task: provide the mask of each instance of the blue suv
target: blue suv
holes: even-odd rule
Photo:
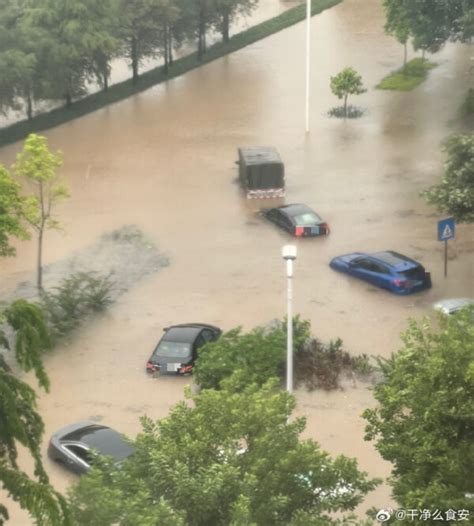
[[[388,290],[393,293],[402,295],[414,293],[431,287],[431,280],[430,273],[425,271],[424,267],[416,261],[398,253],[393,251],[384,251],[371,254],[357,252],[336,257],[331,260],[330,267],[337,270],[366,281],[374,285]]]

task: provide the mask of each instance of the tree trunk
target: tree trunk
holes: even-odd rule
[[[229,12],[225,11],[223,16],[222,25],[222,32],[223,42],[228,42],[229,40],[229,27],[230,23],[229,16]]]
[[[404,63],[403,65],[405,69],[407,62],[407,41],[405,41],[404,46]]]
[[[174,65],[173,64],[174,59],[173,58],[173,44],[172,33],[170,29],[169,33],[168,50],[169,55],[168,60],[170,66]]]
[[[138,80],[138,55],[137,42],[135,37],[132,38],[131,46],[131,50],[132,70],[132,81],[133,85],[136,85]]]
[[[198,39],[198,61],[202,60],[203,55],[205,52],[205,20],[204,16],[205,16],[203,11],[202,9],[199,16]]]
[[[42,255],[43,235],[44,227],[45,226],[41,227],[38,233],[38,241],[37,264],[37,287],[40,291],[42,288]]]
[[[165,24],[164,27],[164,71],[167,76],[169,69],[169,52],[168,48],[169,44],[168,32],[169,30],[167,24]]]
[[[31,120],[33,116],[33,106],[31,92],[29,91],[28,90],[26,98],[27,100],[27,116],[28,120]]]
[[[66,107],[70,107],[72,104],[72,98],[70,93],[69,92],[65,94],[65,97]]]
[[[108,64],[106,61],[104,68],[102,72],[103,84],[103,91],[106,92],[107,92],[109,87],[108,81],[109,77]]]
[[[426,59],[425,58],[425,49],[422,49],[422,60]]]
[[[344,118],[348,117],[347,116],[347,101],[348,95],[346,94],[344,98]]]

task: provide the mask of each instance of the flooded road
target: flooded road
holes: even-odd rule
[[[294,310],[312,321],[313,334],[324,339],[342,337],[349,352],[388,355],[397,350],[409,316],[419,317],[431,311],[431,304],[441,298],[473,295],[473,227],[460,226],[450,248],[449,276],[443,279],[443,245],[436,240],[436,217],[417,194],[438,179],[441,168],[440,140],[457,129],[449,124],[472,79],[468,72],[473,46],[448,44],[434,59],[438,64],[425,83],[411,93],[374,91],[375,84],[403,61],[403,47],[383,33],[383,15],[378,0],[348,0],[312,19],[311,134],[304,135],[304,24],[300,24],[224,58],[119,103],[47,132],[51,148],[64,150],[64,174],[71,187],[72,197],[57,209],[66,232],[46,234],[45,263],[56,261],[93,243],[104,232],[135,223],[170,259],[170,266],[144,278],[103,315],[90,322],[72,342],[45,359],[52,386],[50,395],[41,396],[40,407],[46,426],[46,437],[65,424],[90,417],[133,436],[140,428],[138,417],[142,414],[161,419],[182,396],[188,378],[147,379],[144,369],[146,360],[166,324],[200,320],[228,329],[242,324],[246,330],[286,313],[286,281],[280,246],[294,240],[259,218],[257,211],[271,202],[247,201],[235,182],[237,146],[270,145],[277,147],[286,165],[287,202],[306,202],[332,225],[329,238],[296,240],[298,256],[295,266]],[[357,457],[361,468],[374,476],[387,476],[390,468],[363,438],[362,410],[374,402],[363,384],[334,394],[298,392],[298,413],[309,417],[305,437],[312,437],[333,454],[342,453]],[[419,260],[432,272],[433,289],[412,296],[398,297],[330,270],[328,260],[344,252],[393,249]],[[329,90],[329,78],[350,65],[362,75],[369,92],[348,101],[365,109],[363,118],[345,121],[327,118],[327,110],[339,103]],[[17,258],[0,260],[0,293],[5,295],[34,271],[35,243],[19,243]],[[74,477],[45,460],[53,485],[63,491]],[[385,485],[370,495],[362,508],[388,505],[389,491]],[[0,162],[10,165],[21,144],[0,149]],[[21,512],[13,516],[12,525],[30,524]]]

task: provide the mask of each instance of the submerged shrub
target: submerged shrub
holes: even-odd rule
[[[340,384],[340,379],[343,374],[350,375],[354,374],[361,375],[367,375],[373,372],[375,369],[370,362],[370,358],[366,355],[353,356],[343,349],[343,342],[339,338],[326,344],[317,339],[313,338],[305,342],[301,347],[296,349],[295,360],[295,376],[297,384],[303,384],[309,389],[313,389],[320,388],[326,390],[330,390],[337,389]]]
[[[258,327],[243,335],[240,327],[227,332],[216,342],[208,343],[200,349],[194,372],[196,382],[203,388],[220,389],[223,380],[231,378],[232,388],[236,391],[241,391],[250,384],[264,385],[270,378],[276,377],[283,380],[286,376],[286,351],[287,347],[286,320],[275,322],[266,327]],[[371,373],[374,369],[367,355],[353,356],[343,349],[342,340],[338,339],[326,344],[317,339],[311,338],[309,321],[294,317],[294,372],[296,385],[304,385],[310,389],[320,388],[329,390],[338,388],[342,373],[364,375]]]
[[[350,118],[348,119],[358,118],[364,115],[364,111],[362,109],[352,105],[348,105],[345,111],[344,106],[339,106],[331,108],[328,112],[329,117],[344,118]]]
[[[62,280],[60,284],[50,292],[43,291],[41,295],[41,303],[44,310],[53,339],[57,339],[65,336],[78,327],[83,319],[91,313],[102,311],[113,302],[111,295],[115,285],[111,279],[110,275],[98,275],[93,272],[78,272]]]

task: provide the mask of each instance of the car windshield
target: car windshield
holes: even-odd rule
[[[190,343],[186,343],[170,341],[162,340],[154,352],[154,357],[170,357],[183,358],[189,356],[191,351],[191,347]]]
[[[294,220],[296,224],[296,225],[301,226],[313,225],[317,223],[321,222],[321,218],[316,214],[312,212],[309,212],[294,216]]]

